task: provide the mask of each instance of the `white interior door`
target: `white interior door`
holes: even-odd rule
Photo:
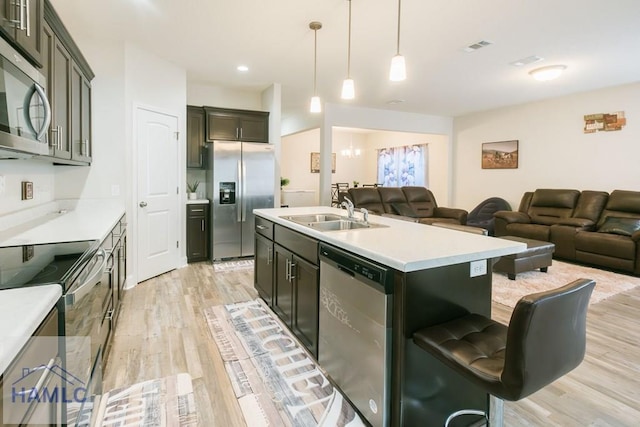
[[[178,117],[142,108],[137,108],[136,113],[136,137],[138,170],[137,185],[137,212],[138,282],[145,280],[176,268],[178,264],[178,232],[180,228],[178,222],[178,206],[179,202],[177,178],[178,174]]]

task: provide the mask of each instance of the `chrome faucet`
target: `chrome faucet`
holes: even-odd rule
[[[369,216],[368,210],[364,208],[360,208],[360,211],[363,215],[363,222],[366,224],[368,224],[368,220]]]
[[[348,213],[348,218],[353,220],[354,216],[354,210],[355,208],[353,203],[349,198],[345,197],[344,196],[344,200],[341,204],[341,206],[347,209]]]

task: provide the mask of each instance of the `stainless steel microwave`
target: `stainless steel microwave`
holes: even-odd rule
[[[46,94],[46,78],[10,45],[5,40],[0,38],[0,159],[13,158],[27,158],[37,155],[49,155],[47,132],[51,121],[51,109]]]

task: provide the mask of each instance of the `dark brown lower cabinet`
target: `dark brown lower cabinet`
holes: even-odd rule
[[[187,260],[189,262],[203,261],[208,259],[209,255],[209,204],[188,204],[187,207]]]
[[[317,242],[305,237],[295,238],[299,233],[276,226],[276,239],[273,250],[274,257],[273,264],[273,277],[274,281],[272,303],[272,309],[289,328],[313,356],[317,358],[318,342],[319,284],[319,268],[317,258]],[[280,245],[279,234],[288,243],[294,242],[303,246],[294,248],[295,252]],[[316,253],[314,258],[315,263],[303,258],[296,253],[298,248],[302,253]]]
[[[254,266],[254,286],[261,298],[265,300],[269,306],[273,306],[273,285],[274,245],[272,241],[256,233],[255,238],[254,251],[255,255]]]

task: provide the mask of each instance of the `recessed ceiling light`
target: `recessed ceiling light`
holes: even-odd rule
[[[247,72],[249,70],[248,66],[244,65],[239,65],[238,67],[237,65],[237,70],[241,72]]]
[[[564,65],[551,65],[553,66],[548,66],[535,69],[528,73],[535,79],[539,81],[547,81],[552,80],[558,78],[567,67]]]

